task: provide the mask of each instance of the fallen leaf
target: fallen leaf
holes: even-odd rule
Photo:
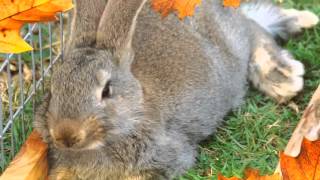
[[[63,12],[68,10],[73,7],[72,0],[0,0],[0,7],[2,10],[0,17],[0,53],[20,53],[26,51],[32,50],[32,47],[25,42],[20,36],[20,30],[22,26],[26,23],[30,23],[48,21],[54,20],[57,18],[55,16],[57,12]]]
[[[41,180],[46,179],[48,169],[47,156],[47,151],[48,145],[43,142],[39,134],[35,131],[33,131],[28,138],[17,155],[3,174],[1,175],[0,180],[36,180],[34,179]]]
[[[244,176],[243,180],[280,180],[281,178],[282,177],[278,174],[280,173],[276,173],[272,175],[270,175],[260,176],[259,171],[254,169],[247,169],[245,172],[245,178]],[[218,176],[218,180],[242,180],[239,178],[235,177],[227,178],[219,174]]]
[[[279,174],[277,173],[270,175],[261,176],[259,175],[259,171],[257,170],[256,170],[251,169],[247,170],[245,174],[246,174],[246,180],[280,180],[281,178]]]
[[[302,117],[300,121],[288,143],[285,151],[280,153],[279,162],[278,166],[273,175],[269,176],[259,176],[258,171],[254,170],[248,170],[244,179],[247,180],[276,180],[280,179],[287,180],[320,180],[320,141],[319,137],[320,131],[320,85],[312,97],[307,108],[306,108]],[[226,178],[221,175],[218,175],[218,180],[239,180],[239,178],[231,177],[233,178]]]
[[[154,9],[162,14],[163,17],[167,16],[170,12],[174,11],[178,11],[178,16],[181,20],[182,19],[187,16],[192,16],[194,13],[196,6],[200,4],[201,2],[201,0],[153,0],[152,3],[153,9]]]
[[[303,142],[301,147],[301,151],[298,157],[291,157],[286,155],[282,152],[280,155],[280,162],[281,170],[283,177],[284,180],[316,180],[320,179],[320,140],[315,141],[313,142],[303,138]]]
[[[304,137],[311,141],[315,141],[315,140],[319,139],[320,129],[320,121],[319,123],[320,115],[320,84],[317,89],[313,95],[309,103],[307,108],[305,109],[302,117],[295,129],[284,151],[285,154],[292,157],[296,157],[299,155],[301,147],[302,142]]]
[[[236,177],[232,177],[228,178],[223,176],[223,175],[219,173],[218,176],[218,180],[242,180]]]

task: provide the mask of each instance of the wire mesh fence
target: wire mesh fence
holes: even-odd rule
[[[58,22],[52,22],[40,24],[29,24],[22,29],[22,35],[27,42],[33,47],[33,51],[16,55],[14,54],[0,54],[0,175],[10,162],[26,139],[32,128],[32,122],[34,117],[36,102],[45,92],[46,87],[48,87],[48,81],[53,64],[63,56],[62,54],[64,35],[64,21],[63,14],[60,12]]]

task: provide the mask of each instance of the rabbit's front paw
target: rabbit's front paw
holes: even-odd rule
[[[281,50],[277,56],[273,54],[265,48],[260,47],[256,50],[252,61],[250,64],[250,78],[254,85],[259,89],[268,95],[274,98],[279,102],[282,103],[286,102],[292,98],[292,97],[296,96],[298,92],[302,90],[303,86],[304,67],[302,63],[296,60],[285,50]]]

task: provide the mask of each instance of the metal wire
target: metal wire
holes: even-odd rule
[[[0,138],[0,174],[16,154],[30,132],[32,127],[32,121],[34,118],[36,102],[39,97],[44,93],[46,85],[45,79],[50,75],[53,64],[63,56],[64,43],[63,42],[64,29],[63,22],[63,15],[62,12],[59,16],[60,20],[54,23],[49,23],[45,25],[37,24],[30,24],[24,28],[25,32],[23,37],[34,49],[33,51],[17,55],[11,54],[4,55],[0,53]],[[56,42],[60,42],[60,45],[56,46]]]
[[[12,86],[12,79],[11,74],[10,65],[7,66],[7,81],[9,101],[9,119],[12,119],[13,115],[12,96],[13,91]],[[11,156],[14,156],[14,150],[15,152],[14,145],[14,135],[13,131],[14,127],[13,128],[14,124],[12,124],[12,128],[10,129],[11,131],[11,146],[10,150]],[[10,64],[10,60],[7,55],[7,57],[9,62],[8,64],[9,64]]]
[[[0,144],[1,156],[0,161],[1,159],[1,168],[4,168],[6,161],[5,162],[4,151],[4,145],[3,138],[0,138]],[[2,99],[0,96],[0,131],[3,132],[3,118],[2,103]]]

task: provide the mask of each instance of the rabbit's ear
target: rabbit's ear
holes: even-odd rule
[[[83,47],[95,45],[96,41],[96,34],[99,22],[102,14],[105,8],[107,1],[108,0],[76,0],[75,3],[75,13],[74,17],[72,21],[72,25],[71,34],[70,38],[69,45],[71,48],[76,47]]]
[[[117,53],[132,49],[131,46],[132,37],[135,28],[137,17],[141,10],[143,6],[147,0],[109,0],[101,18],[98,29],[97,34],[97,47],[102,48],[113,51]]]

